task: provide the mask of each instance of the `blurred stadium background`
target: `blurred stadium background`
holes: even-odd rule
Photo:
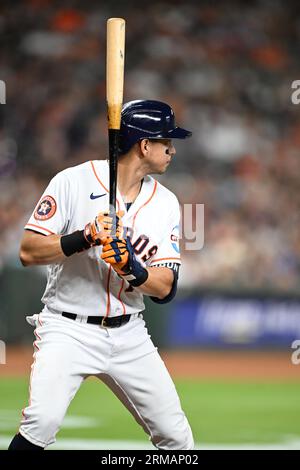
[[[18,258],[18,248],[23,228],[49,179],[59,170],[92,159],[107,158],[107,138],[105,98],[105,39],[107,18],[120,15],[127,20],[125,100],[153,98],[168,102],[175,110],[178,121],[193,131],[193,138],[177,145],[177,155],[167,173],[159,180],[178,195],[181,203],[205,204],[205,245],[201,251],[187,251],[182,239],[183,262],[177,299],[163,308],[147,302],[146,318],[150,332],[175,380],[199,448],[300,448],[300,365],[292,365],[292,342],[300,337],[300,219],[299,108],[291,103],[292,81],[300,78],[300,8],[297,2],[278,0],[209,2],[201,1],[124,2],[32,0],[13,2],[2,0],[0,7],[0,79],[6,82],[6,105],[0,105],[0,337],[7,345],[7,363],[0,365],[0,448],[5,448],[18,426],[20,411],[27,401],[31,356],[32,330],[25,322],[25,315],[38,312],[41,308],[40,299],[45,283],[45,268],[22,268]],[[129,415],[104,387],[90,379],[82,388],[72,404],[57,442],[57,448],[148,448],[148,441]]]

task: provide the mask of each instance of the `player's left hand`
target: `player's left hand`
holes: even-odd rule
[[[148,271],[140,263],[136,258],[129,237],[125,239],[109,239],[103,247],[101,257],[106,263],[110,264],[117,273],[128,281],[132,286],[136,287],[144,283],[148,277]]]

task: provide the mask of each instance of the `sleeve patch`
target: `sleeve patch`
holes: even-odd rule
[[[44,196],[39,203],[34,213],[34,218],[37,220],[45,220],[49,219],[55,214],[57,206],[55,199],[51,196]]]
[[[173,229],[171,235],[171,242],[173,249],[177,252],[175,253],[180,253],[179,244],[179,225],[176,225]]]

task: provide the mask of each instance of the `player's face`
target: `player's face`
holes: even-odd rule
[[[173,144],[171,139],[156,139],[158,140],[153,139],[148,141],[149,148],[150,150],[148,158],[148,162],[150,170],[149,173],[158,174],[163,174],[166,170],[171,162],[172,158],[176,153],[176,150]]]

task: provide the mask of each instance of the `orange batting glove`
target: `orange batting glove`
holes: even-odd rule
[[[129,254],[126,243],[126,240],[122,239],[116,239],[108,238],[106,243],[104,244],[101,256],[102,259],[111,265],[116,272],[120,275],[124,275],[126,273],[126,269],[124,270],[128,262]]]
[[[125,239],[114,239],[110,238],[107,243],[103,247],[101,257],[106,263],[110,264],[117,273],[129,282],[133,287],[137,287],[143,284],[148,279],[148,271],[141,264],[136,257],[132,246],[129,237]]]
[[[115,214],[116,216],[116,226],[115,233],[113,233],[113,228],[114,214],[107,212],[100,212],[96,217],[93,222],[89,223],[85,226],[84,233],[85,238],[91,246],[99,245],[103,245],[107,243],[108,239],[114,238],[118,238],[122,237],[123,233],[123,226],[121,218],[124,214],[124,211],[120,211]]]

